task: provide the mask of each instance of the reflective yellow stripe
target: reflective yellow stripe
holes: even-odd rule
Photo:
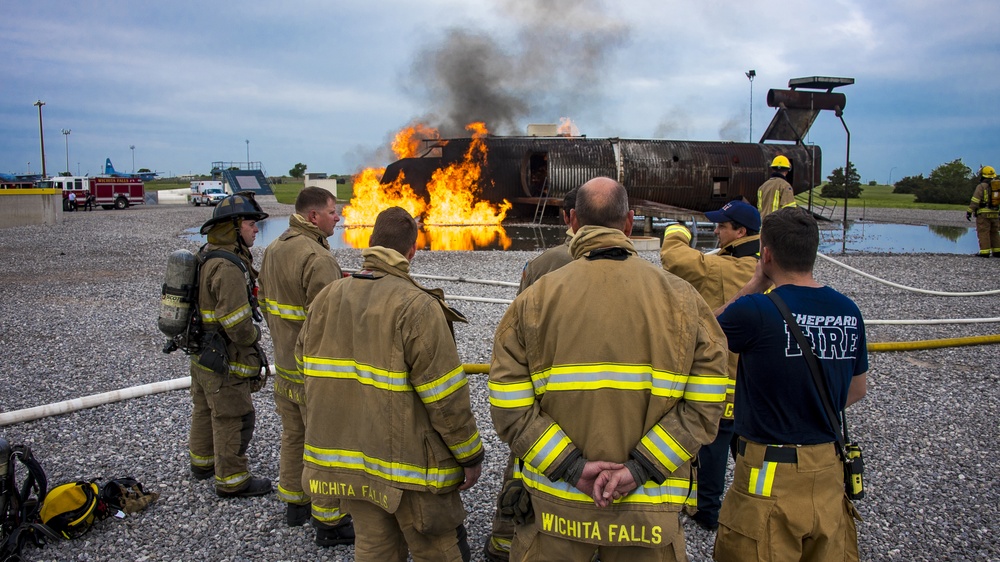
[[[404,371],[395,372],[364,365],[348,359],[333,359],[307,356],[303,358],[301,370],[305,377],[321,377],[351,380],[383,390],[399,392],[406,392],[414,390],[409,381],[409,374]]]
[[[619,364],[593,364],[554,366],[532,375],[536,396],[547,392],[609,389],[620,390],[648,390],[655,396],[671,398],[679,398],[683,396],[685,387],[688,383],[689,376],[644,365]]]
[[[654,425],[652,429],[641,439],[641,444],[662,464],[671,472],[676,470],[693,456],[665,430],[660,425]]]
[[[306,318],[306,312],[305,307],[301,306],[280,303],[272,299],[264,299],[263,303],[265,308],[266,313],[283,319],[295,321],[304,321]]]
[[[512,408],[531,407],[535,400],[534,387],[530,381],[511,383],[500,383],[489,380],[488,385],[490,393],[490,405],[501,408]]]
[[[277,487],[277,495],[279,500],[289,503],[303,503],[309,500],[308,496],[303,491],[296,492],[288,490],[279,484]]]
[[[774,477],[777,466],[777,462],[764,461],[762,468],[751,468],[749,478],[749,493],[760,496],[769,497],[771,496]]]
[[[313,504],[311,509],[313,518],[314,518],[329,526],[331,526],[339,522],[344,518],[346,514],[340,511],[339,508],[327,508],[318,506]]]
[[[219,319],[222,326],[228,329],[234,326],[247,317],[251,316],[251,309],[249,304],[244,304],[233,312]]]
[[[675,224],[667,227],[664,233],[664,237],[676,233],[681,234],[689,243],[692,238],[692,233],[685,227],[679,224]]]
[[[215,481],[217,486],[221,486],[229,488],[234,488],[237,486],[250,479],[250,474],[247,472],[241,472],[225,477],[220,477],[216,474]]]
[[[713,403],[725,402],[726,393],[731,380],[728,376],[720,375],[693,375],[687,379],[687,383],[684,389],[683,398],[688,401],[695,401]]]
[[[214,456],[199,456],[194,453],[189,451],[191,464],[194,466],[205,468],[214,466],[215,462],[214,460]]]
[[[260,374],[260,368],[248,365],[231,362],[229,366],[229,372],[231,375],[243,378],[248,378],[256,376]]]
[[[685,479],[669,478],[661,485],[649,482],[613,502],[617,504],[663,505],[668,504],[681,505],[691,503],[688,499],[689,489],[693,483]],[[593,506],[593,499],[564,480],[552,481],[529,464],[524,464],[523,469],[515,466],[515,478],[521,478],[527,488],[531,488],[542,494],[569,501]]]
[[[793,200],[793,201],[781,207],[784,208],[793,207],[797,207],[797,205],[796,201]]]
[[[461,364],[459,366],[442,376],[427,383],[415,386],[414,389],[420,397],[422,402],[429,404],[444,399],[468,384]]]
[[[529,449],[524,457],[524,461],[535,467],[539,470],[543,472],[549,469],[554,460],[566,450],[571,442],[568,437],[557,424],[553,423],[546,430]]]
[[[480,452],[483,447],[478,431],[476,431],[469,439],[453,447],[449,446],[449,447],[456,459],[460,462],[472,457]]]
[[[362,452],[339,449],[328,449],[316,447],[306,443],[304,449],[304,462],[324,467],[345,469],[359,472],[391,482],[407,483],[440,489],[460,484],[464,479],[464,470],[460,467],[439,468],[435,467],[421,467],[413,464],[389,462],[366,455]]]
[[[300,384],[304,384],[304,378],[301,373],[297,370],[294,371],[282,368],[283,367],[276,366],[276,370],[279,376],[280,376],[284,379],[294,383]]]

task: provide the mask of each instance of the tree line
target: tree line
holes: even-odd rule
[[[926,203],[965,204],[970,200],[979,179],[978,171],[975,172],[959,158],[953,161],[939,165],[925,178],[923,174],[905,177],[893,184],[893,193],[913,194],[915,202]],[[821,193],[822,197],[843,198],[846,190],[848,198],[859,198],[863,190],[860,176],[852,163],[848,162],[846,175],[843,167],[835,169],[828,178],[829,182],[823,186]]]

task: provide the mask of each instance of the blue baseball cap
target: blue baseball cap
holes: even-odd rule
[[[759,212],[754,206],[739,200],[735,200],[728,203],[719,210],[706,212],[705,216],[714,223],[731,222],[737,223],[752,231],[759,231],[761,226],[761,220]]]

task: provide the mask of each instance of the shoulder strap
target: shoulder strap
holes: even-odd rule
[[[810,344],[805,337],[785,302],[772,290],[766,294],[778,309],[787,324],[789,332],[794,336],[810,369],[814,383],[821,398],[828,421],[836,437],[838,445],[838,450],[843,456],[845,443],[840,422],[840,418],[832,404],[828,386],[820,364]]]
[[[256,322],[262,322],[263,318],[260,313],[257,298],[255,294],[255,284],[246,265],[239,256],[231,252],[223,250],[213,250],[203,255],[202,260],[202,264],[213,258],[221,258],[229,261],[237,266],[241,270],[244,275],[247,290],[248,300],[250,304],[253,317]]]

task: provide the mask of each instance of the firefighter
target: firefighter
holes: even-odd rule
[[[526,263],[522,273],[519,289],[519,293],[543,275],[559,268],[573,261],[569,248],[574,232],[570,224],[570,213],[575,206],[576,188],[564,194],[560,210],[560,215],[564,223],[568,227],[563,244],[548,249],[538,256]]]
[[[563,244],[548,249],[538,256],[526,263],[522,273],[518,295],[545,274],[560,268],[573,261],[569,248],[574,232],[571,224],[570,213],[575,207],[577,189],[575,188],[564,194],[560,210],[560,215],[564,223],[568,227]],[[515,531],[513,522],[504,519],[501,513],[500,496],[493,518],[491,535],[487,537],[483,551],[485,558],[490,562],[506,562],[509,558],[510,547]],[[509,455],[503,478],[505,483],[512,479],[515,456]]]
[[[422,288],[407,273],[416,250],[417,224],[403,208],[390,207],[377,216],[368,249],[362,250],[363,268],[350,277],[331,283],[315,297],[297,341],[295,355],[304,376],[306,407],[303,485],[311,497],[314,514],[335,511],[338,505],[354,518],[357,534],[354,554],[357,560],[406,561],[408,550],[415,561],[438,560],[457,561],[471,558],[464,521],[465,511],[459,491],[471,488],[479,478],[485,453],[471,408],[468,383],[459,356],[450,323],[466,319],[444,304],[442,291]]]
[[[778,155],[773,159],[770,167],[772,171],[770,178],[759,187],[757,194],[757,207],[762,220],[769,214],[782,208],[797,206],[792,187],[786,178],[791,169],[790,159],[783,155]]]
[[[975,189],[966,216],[970,222],[975,214],[980,257],[989,257],[992,251],[992,257],[1000,257],[1000,220],[997,215],[1000,211],[1000,181],[996,177],[996,172],[992,166],[984,166],[980,172],[980,182]]]
[[[865,395],[868,365],[865,325],[857,305],[846,296],[816,281],[813,271],[819,240],[818,225],[810,214],[794,209],[783,209],[764,218],[761,230],[761,256],[752,279],[719,312],[719,322],[727,337],[729,349],[740,355],[735,414],[735,430],[739,437],[733,483],[727,491],[720,514],[713,556],[718,562],[741,562],[747,560],[859,560],[856,526],[857,511],[845,493],[844,465],[838,454],[837,435],[819,392],[827,392],[835,415]],[[825,378],[824,391],[820,391],[805,357],[778,307],[763,293],[773,286],[772,292],[782,299],[811,344],[819,365],[817,375]]]
[[[262,387],[261,371],[266,372],[266,360],[258,344],[261,332],[256,323],[262,320],[255,297],[256,272],[253,268],[251,249],[258,231],[256,223],[268,216],[247,191],[228,196],[215,209],[212,216],[201,228],[201,233],[207,235],[207,243],[200,251],[199,293],[198,306],[206,335],[203,353],[191,355],[191,393],[193,405],[189,444],[192,474],[201,481],[215,475],[216,493],[221,497],[245,497],[266,495],[272,491],[270,479],[251,476],[246,453],[254,430],[255,414],[251,394]],[[208,254],[217,250],[228,255],[205,259]],[[238,260],[243,266],[236,265],[230,259]]]
[[[759,256],[759,233],[761,221],[757,209],[742,201],[736,200],[728,203],[719,210],[705,213],[706,217],[716,224],[715,231],[720,249],[717,254],[705,254],[690,246],[691,232],[681,224],[671,225],[666,229],[661,250],[662,267],[692,284],[713,310],[722,306],[740,290],[753,276]],[[733,427],[733,407],[738,355],[730,352],[728,368],[729,379],[726,406],[715,441],[701,448],[698,454],[697,512],[691,518],[702,528],[712,531],[717,529],[727,466],[727,453],[735,457],[735,441]]]
[[[342,278],[342,272],[327,242],[340,218],[337,209],[335,196],[329,191],[318,187],[305,187],[298,195],[295,202],[295,212],[289,219],[289,228],[265,250],[260,277],[261,299],[273,343],[276,373],[274,388],[275,405],[282,424],[277,498],[286,503],[286,523],[290,526],[302,526],[309,520],[311,512],[310,501],[301,484],[304,435],[304,397],[302,376],[295,363],[295,344],[309,305],[320,291],[331,282]],[[317,530],[316,541],[321,547],[353,543],[354,534],[349,517],[335,510],[313,520],[313,525]]]
[[[576,233],[569,247],[575,261],[542,277],[514,299],[497,328],[489,379],[491,414],[498,434],[516,457],[514,480],[502,490],[501,509],[517,522],[510,560],[591,560],[595,552],[604,560],[687,560],[679,513],[692,486],[691,460],[701,446],[714,440],[725,401],[727,353],[725,339],[709,308],[691,285],[640,258],[628,238],[633,220],[624,186],[603,176],[580,186],[570,222]]]

